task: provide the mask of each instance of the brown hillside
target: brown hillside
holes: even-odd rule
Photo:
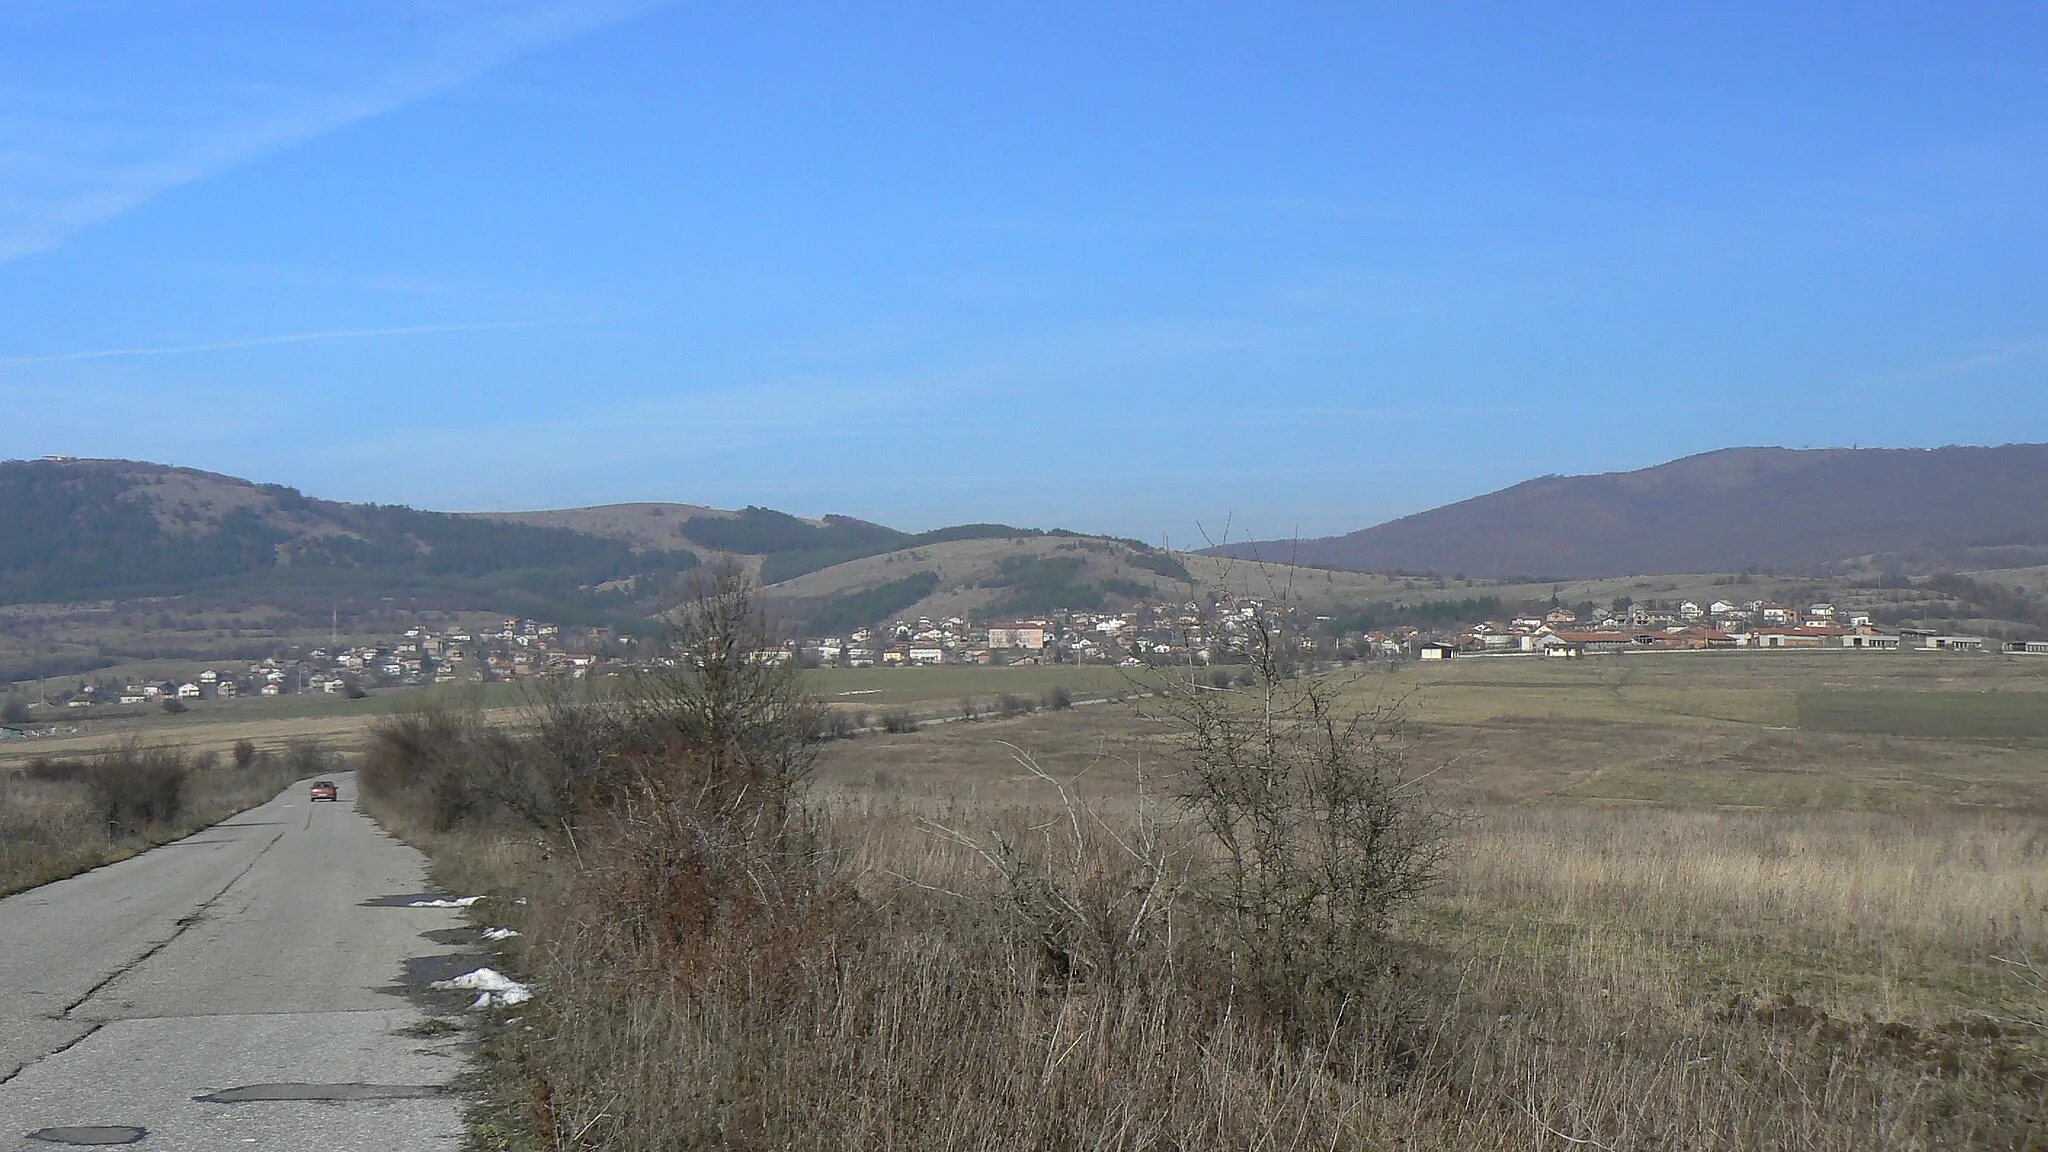
[[[1944,567],[2011,567],[2048,561],[2048,443],[1924,450],[1739,448],[1713,452],[1634,472],[1537,478],[1504,490],[1341,536],[1293,542],[1264,541],[1226,547],[1229,555],[1283,558],[1295,553],[1306,564],[1358,571],[1430,571],[1484,578],[1582,579],[1616,575],[1725,571],[1823,571],[1868,561],[1922,572]]]

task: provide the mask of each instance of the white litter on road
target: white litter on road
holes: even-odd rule
[[[522,935],[518,931],[507,928],[493,927],[485,930],[482,934],[483,939],[491,941],[499,941]]]
[[[428,900],[418,900],[410,902],[406,907],[419,908],[468,908],[485,897],[478,895],[473,895],[450,899],[440,898]]]
[[[474,990],[480,993],[476,1001],[471,1005],[472,1009],[522,1004],[532,996],[530,987],[509,978],[491,968],[485,967],[453,979],[433,982],[430,987],[442,990]]]

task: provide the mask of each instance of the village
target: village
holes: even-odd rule
[[[1229,663],[1257,620],[1276,623],[1303,658],[1331,661],[1429,661],[1481,657],[1573,658],[1643,652],[1838,650],[2048,655],[2048,640],[2010,640],[1878,626],[1868,614],[1844,614],[1827,602],[1795,607],[1766,601],[1683,603],[1672,606],[1558,607],[1499,619],[1347,630],[1337,619],[1258,599],[1137,603],[1122,611],[1056,611],[1030,617],[979,622],[965,616],[903,618],[837,635],[812,635],[753,653],[757,660],[821,669],[908,668],[953,665],[1109,665],[1134,668],[1166,664]],[[387,642],[289,649],[258,661],[209,666],[184,677],[138,682],[103,679],[62,689],[46,684],[30,708],[157,707],[174,711],[193,702],[317,694],[358,699],[376,691],[560,676],[578,679],[670,664],[659,645],[603,626],[573,627],[528,618],[508,618],[491,629],[414,627]]]
[[[137,682],[104,678],[64,690],[45,685],[33,707],[165,706],[174,711],[179,706],[204,701],[314,694],[360,698],[377,689],[417,688],[460,681],[487,682],[547,674],[584,675],[602,662],[618,668],[629,663],[616,655],[619,646],[632,647],[631,637],[618,638],[608,626],[572,629],[537,620],[510,617],[496,630],[410,628],[389,642],[292,648],[256,661],[208,666],[185,677]]]
[[[1704,606],[1689,600],[1667,610],[1632,605],[1625,611],[1595,608],[1589,621],[1572,609],[1559,607],[1538,615],[1476,623],[1451,635],[1376,636],[1369,639],[1389,654],[1411,652],[1422,660],[1474,655],[1527,654],[1570,658],[1602,653],[1644,651],[1845,649],[1872,652],[1910,650],[1977,652],[2002,648],[1984,637],[1907,628],[1881,629],[1869,614],[1842,614],[1832,603],[1815,603],[1802,608],[1758,600],[1740,604],[1719,600]],[[2011,640],[2001,650],[2017,654],[2048,654],[2048,640]]]
[[[1391,659],[1439,660],[1464,656],[1538,656],[1570,658],[1609,653],[1654,651],[1847,649],[1871,652],[1909,650],[1973,652],[2002,649],[1984,637],[1878,627],[1869,614],[1842,615],[1828,602],[1797,608],[1760,600],[1743,603],[1686,601],[1668,610],[1645,606],[1581,611],[1559,606],[1539,614],[1463,623],[1450,627],[1410,625],[1368,630],[1344,630],[1335,620],[1255,598],[1225,604],[1196,602],[1140,604],[1121,612],[1058,612],[978,626],[964,617],[906,619],[840,636],[811,636],[763,658],[801,660],[810,667],[903,667],[951,664],[1115,664],[1131,668],[1164,663],[1228,662],[1254,620],[1276,621],[1305,656],[1332,660]],[[2001,648],[2015,654],[2048,654],[2048,640],[2013,640]]]

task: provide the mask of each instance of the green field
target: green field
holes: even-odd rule
[[[1889,690],[1820,690],[1801,692],[1798,698],[1798,727],[1808,730],[1934,738],[1990,740],[2048,740],[2048,691],[1924,692]]]

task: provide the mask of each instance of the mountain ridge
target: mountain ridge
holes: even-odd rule
[[[1250,541],[1209,550],[1216,554],[1358,571],[1440,572],[1486,579],[1571,579],[1710,571],[1832,571],[1860,565],[1931,570],[1944,564],[1967,566],[1972,551],[2000,548],[2048,560],[2048,444],[2012,444],[1988,447],[1803,449],[1748,447],[1721,449],[1627,472],[1539,478],[1346,534],[1300,541]]]
[[[618,617],[647,614],[678,590],[682,573],[707,561],[731,559],[748,565],[770,589],[827,568],[877,557],[982,540],[998,551],[1038,539],[1087,541],[1098,547],[1149,553],[1145,545],[1065,531],[967,523],[915,534],[839,513],[811,520],[756,505],[731,511],[690,504],[643,502],[520,512],[453,513],[318,499],[290,487],[140,460],[58,458],[0,461],[0,604],[68,602],[206,593],[322,606],[401,598],[413,603]],[[1104,580],[1129,582],[1134,573],[1105,571]]]

